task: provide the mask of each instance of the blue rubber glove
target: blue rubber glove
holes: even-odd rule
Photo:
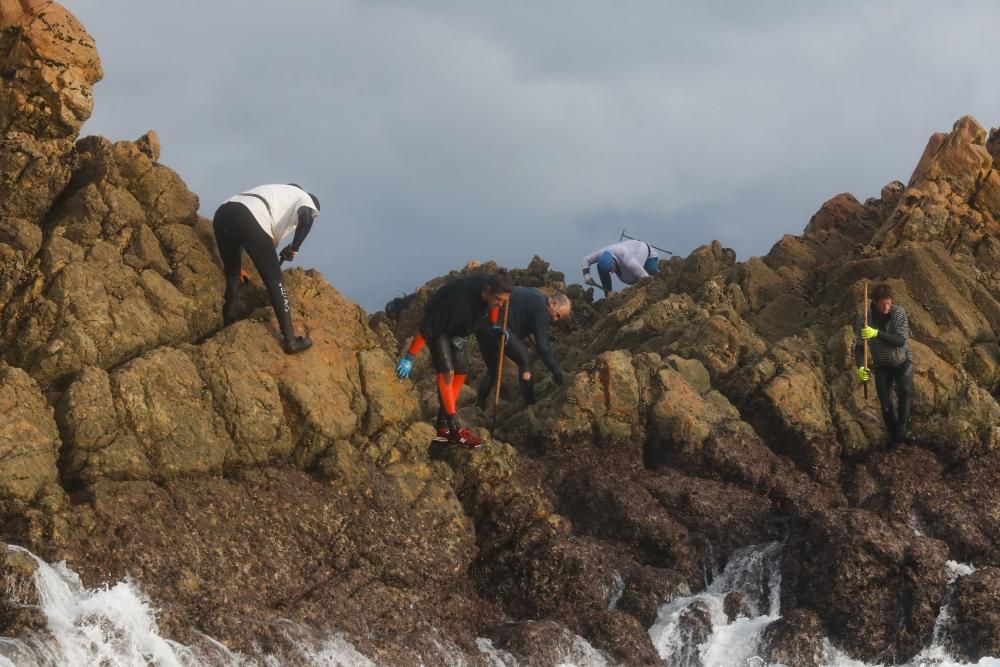
[[[509,330],[505,329],[502,329],[501,325],[497,324],[492,325],[492,329],[499,337],[502,333],[505,341],[509,340]]]
[[[861,335],[863,339],[868,340],[874,338],[878,335],[878,330],[869,326],[866,326],[861,329]]]
[[[396,374],[399,379],[408,379],[413,369],[413,358],[408,352],[398,363],[396,369]]]

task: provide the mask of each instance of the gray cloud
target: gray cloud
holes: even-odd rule
[[[67,3],[96,39],[106,70],[86,132],[135,139],[150,127],[161,134],[163,162],[177,170],[201,199],[207,217],[230,194],[262,182],[298,182],[320,195],[324,213],[299,258],[369,310],[472,258],[522,266],[537,253],[575,280],[579,257],[618,238],[622,226],[682,255],[717,237],[743,257],[764,252],[784,233],[799,233],[821,202],[844,190],[864,199],[892,179],[907,180],[931,132],[948,130],[957,118],[970,112],[987,126],[1000,115],[1000,89],[991,83],[1000,48],[988,27],[998,25],[1000,6],[971,2],[803,3],[557,2],[546,3],[298,1],[275,4],[229,1],[138,3],[121,0],[81,0]]]

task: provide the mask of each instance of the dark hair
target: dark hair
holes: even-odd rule
[[[891,289],[887,283],[880,283],[874,287],[871,293],[871,297],[872,303],[886,299],[892,299],[893,297]]]
[[[320,203],[318,199],[314,194],[310,193],[308,193],[312,200],[318,212],[320,209]]]
[[[388,302],[385,307],[385,313],[390,320],[396,321],[402,313],[417,297],[417,292],[410,294],[397,297]]]
[[[510,274],[504,269],[500,269],[494,274],[490,275],[487,281],[486,286],[492,294],[499,294],[510,293],[514,286],[513,280]]]

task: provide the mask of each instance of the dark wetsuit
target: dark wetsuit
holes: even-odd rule
[[[482,295],[490,278],[490,274],[480,273],[460,277],[439,288],[431,297],[426,306],[419,330],[430,348],[433,362],[438,373],[467,373],[467,360],[463,339],[473,334],[481,322],[489,322],[491,309],[488,302],[484,300]]]
[[[558,384],[562,384],[563,376],[549,339],[550,314],[548,310],[548,297],[536,288],[517,287],[511,292],[507,327],[510,335],[505,345],[505,355],[517,364],[520,375],[531,370],[531,359],[524,341],[532,335],[540,356]],[[480,406],[484,405],[489,391],[494,384],[499,352],[499,336],[489,323],[481,323],[475,332],[482,357],[486,365],[486,372],[480,382],[478,396]],[[521,380],[521,387],[526,403],[530,405],[534,401],[533,380]]]
[[[293,338],[289,300],[282,278],[279,259],[275,250],[274,241],[264,230],[249,209],[239,202],[226,202],[219,207],[214,216],[213,227],[219,251],[223,264],[226,283],[223,307],[223,321],[226,326],[235,322],[241,271],[241,249],[245,248],[258,271],[266,287],[282,333],[286,340]],[[299,223],[296,227],[291,247],[296,252],[311,228],[314,214],[310,209],[303,207],[298,210]]]
[[[907,438],[907,426],[912,400],[913,373],[912,354],[908,341],[909,337],[908,317],[903,307],[893,303],[888,314],[883,316],[871,307],[869,313],[870,326],[879,330],[878,336],[869,340],[871,364],[877,394],[885,423],[893,440],[900,443]],[[857,367],[864,366],[863,341],[859,333],[864,321],[859,317],[856,326],[855,361]],[[894,385],[897,395],[897,410],[893,409],[891,395]]]

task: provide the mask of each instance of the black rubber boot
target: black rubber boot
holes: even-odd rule
[[[222,311],[223,319],[223,325],[228,326],[237,321],[237,313],[239,286],[238,276],[236,279],[227,279]]]
[[[302,352],[308,349],[312,346],[312,340],[307,336],[295,336],[292,326],[290,311],[286,308],[279,309],[281,310],[276,309],[279,326],[282,333],[284,350],[286,354],[294,354]]]
[[[295,336],[290,340],[285,338],[283,347],[286,354],[294,354],[302,352],[308,349],[312,346],[312,340],[307,336]]]
[[[898,423],[892,407],[882,408],[882,414],[884,422],[891,437],[893,437],[898,428]]]
[[[476,405],[481,410],[486,410],[491,392],[494,383],[493,376],[486,372],[481,379],[477,389],[477,394]]]
[[[522,378],[519,378],[520,387],[525,404],[527,406],[533,405],[536,401],[533,378],[526,380]]]

